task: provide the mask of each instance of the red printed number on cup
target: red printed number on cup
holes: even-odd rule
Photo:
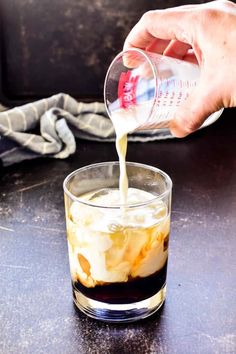
[[[121,73],[118,88],[118,96],[120,103],[120,107],[123,108],[127,108],[131,106],[136,104],[136,90],[138,78],[138,76],[131,76],[131,71],[127,71],[129,72],[125,72]]]

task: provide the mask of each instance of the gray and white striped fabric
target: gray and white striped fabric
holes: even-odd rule
[[[78,102],[70,96],[66,94],[61,93],[45,99],[44,99],[18,107],[0,112],[0,156],[3,166],[5,166],[28,159],[44,156],[59,158],[63,159],[74,153],[76,149],[76,138],[101,141],[114,141],[115,137],[114,130],[112,123],[107,116],[104,104],[99,102],[89,103]],[[168,130],[164,130],[141,131],[130,135],[129,140],[142,142],[165,139],[172,137]]]

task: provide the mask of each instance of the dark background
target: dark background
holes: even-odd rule
[[[173,196],[167,300],[161,311],[145,321],[126,325],[110,325],[97,322],[76,311],[72,301],[67,248],[66,243],[62,183],[65,177],[75,169],[93,163],[117,159],[115,144],[79,141],[76,153],[65,160],[41,158],[4,168],[0,174],[0,354],[119,354],[236,354],[236,308],[235,295],[236,273],[236,223],[235,214],[236,206],[235,109],[227,109],[216,123],[184,139],[174,139],[144,144],[135,143],[129,144],[127,160],[144,163],[161,168],[171,176],[174,185]],[[116,53],[122,49],[123,41],[132,26],[147,9],[167,7],[188,2],[136,0],[91,1],[87,0],[0,0],[1,36],[1,60],[0,101],[10,104],[49,95],[61,91],[67,92],[78,98],[102,98],[103,79],[108,65]]]
[[[181,1],[169,0],[165,1],[137,0],[94,0],[90,1],[84,0],[0,0],[1,38],[1,58],[0,102],[9,105],[48,96],[60,92],[66,92],[79,99],[102,99],[105,74],[109,64],[116,54],[122,50],[124,39],[132,27],[147,10],[168,7],[190,3],[202,3],[207,1]]]

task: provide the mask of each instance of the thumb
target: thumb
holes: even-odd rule
[[[220,108],[216,101],[218,101],[217,96],[216,90],[209,88],[209,82],[207,86],[207,84],[202,80],[192,91],[189,96],[186,100],[177,110],[175,114],[174,118],[170,123],[169,127],[173,135],[177,137],[184,137],[197,130],[204,122],[209,116]]]

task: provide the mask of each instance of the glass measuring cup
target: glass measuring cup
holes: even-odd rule
[[[128,133],[136,130],[166,128],[173,117],[176,110],[187,98],[192,89],[197,85],[200,74],[199,66],[188,62],[161,55],[143,51],[139,49],[130,49],[117,55],[110,65],[106,75],[104,87],[104,98],[107,111],[114,125],[117,132]]]

